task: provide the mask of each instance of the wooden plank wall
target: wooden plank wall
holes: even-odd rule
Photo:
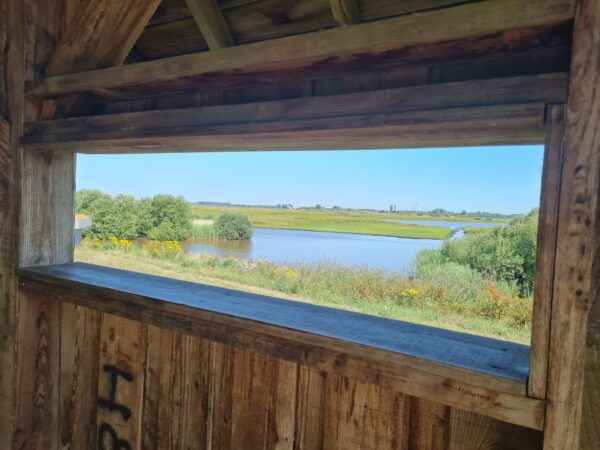
[[[21,389],[29,394],[33,409],[22,412],[21,419],[31,431],[21,437],[19,448],[38,448],[47,450],[112,449],[329,449],[492,450],[534,450],[542,448],[541,433],[386,389],[351,378],[313,369],[266,355],[229,346],[90,309],[62,303],[29,292],[22,297],[37,315],[28,315],[29,326],[41,337],[27,349],[34,356],[27,368],[29,387]],[[57,320],[41,320],[50,308]],[[52,387],[41,391],[40,386]]]

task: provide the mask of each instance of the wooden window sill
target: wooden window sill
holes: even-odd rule
[[[536,429],[543,428],[544,401],[526,397],[530,352],[528,346],[367,315],[205,285],[80,263],[24,268],[20,269],[20,289],[46,294],[51,299],[70,303],[179,331],[226,344],[264,353],[326,371],[333,371],[390,387],[411,395],[427,398],[509,422]]]

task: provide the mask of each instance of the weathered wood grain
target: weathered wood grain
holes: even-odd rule
[[[563,171],[561,186],[556,256],[547,395],[548,405],[546,418],[544,450],[576,450],[580,448],[580,432],[583,422],[598,423],[598,405],[592,407],[587,403],[587,411],[594,411],[582,421],[582,401],[587,397],[586,403],[598,398],[594,383],[588,376],[588,385],[584,386],[586,367],[593,369],[596,365],[598,338],[598,322],[592,311],[596,313],[600,289],[600,156],[600,55],[600,2],[581,0],[578,4],[574,30],[572,63],[567,111]],[[584,389],[590,389],[590,393],[584,393]],[[586,342],[589,347],[586,353]]]
[[[177,21],[158,25],[150,26],[145,29],[136,43],[135,48],[142,56],[145,60],[150,60],[181,55],[188,53],[202,52],[208,50],[208,45],[199,30],[195,21],[191,16]]]
[[[325,372],[315,370],[303,365],[298,365],[298,374],[296,406],[296,416],[294,446],[294,450],[307,449],[322,449],[324,436],[325,392],[325,386],[326,376]]]
[[[512,427],[504,423],[466,411],[452,408],[450,422],[450,434],[448,450],[494,450],[498,449],[507,450],[541,450],[543,437],[542,432],[516,427]]]
[[[547,130],[542,177],[542,194],[540,199],[536,265],[536,274],[534,296],[530,373],[528,383],[528,395],[541,399],[545,398],[552,308],[553,287],[556,240],[563,155],[565,110],[564,105],[550,105],[547,110]]]
[[[45,117],[45,104],[41,102],[24,103],[23,86],[25,79],[32,79],[41,74],[39,69],[46,63],[64,27],[64,4],[62,0],[50,0],[40,5],[29,2],[8,2],[8,34],[10,41],[4,45],[8,52],[8,73],[9,119],[11,124],[10,145],[10,184],[11,198],[3,226],[7,242],[2,249],[5,260],[3,277],[6,283],[5,301],[8,324],[5,332],[13,335],[9,337],[12,366],[3,365],[3,372],[8,372],[2,383],[17,389],[16,398],[2,399],[2,406],[12,408],[0,440],[9,442],[14,431],[13,444],[6,448],[32,448],[57,449],[58,443],[60,332],[61,308],[47,303],[43,298],[21,296],[17,291],[14,271],[19,263],[36,264],[42,260],[47,263],[71,261],[72,255],[65,253],[61,247],[68,239],[73,217],[66,220],[62,214],[71,215],[72,191],[65,180],[52,180],[43,174],[39,177],[27,170],[46,168],[51,175],[62,174],[62,161],[73,161],[70,156],[53,160],[22,150],[20,143],[25,115],[30,118]],[[35,208],[47,225],[69,224],[69,229],[52,231],[38,228],[39,222],[23,222],[23,217],[30,218]],[[44,203],[30,196],[50,191],[55,196]],[[54,206],[64,206],[65,191],[70,198],[65,210],[51,211]],[[38,183],[46,183],[44,191]],[[16,422],[9,417],[16,417]]]
[[[146,327],[142,324],[85,308],[55,303],[63,311],[62,326],[55,328],[55,339],[69,339],[68,346],[54,362],[54,370],[62,375],[54,377],[60,396],[58,422],[53,422],[69,440],[60,440],[58,448],[99,448],[192,449],[354,449],[469,450],[473,449],[516,450],[538,450],[541,445],[541,433],[448,407],[436,402],[413,397],[375,383],[363,381],[329,371],[320,371],[275,357],[194,337],[163,325]],[[98,433],[103,432],[104,447],[96,443],[96,421],[91,425],[92,431],[87,437],[82,434],[95,410],[98,415]],[[34,436],[40,439],[40,445],[25,448],[56,448],[52,442],[43,440],[56,434],[40,428]],[[123,370],[111,381],[102,367],[106,360]],[[54,302],[45,294],[34,296],[28,296],[51,307]],[[81,354],[85,346],[71,345],[75,342],[91,342],[90,355]],[[127,406],[131,415],[128,420],[121,420],[123,411],[116,406]],[[139,375],[130,381],[125,377],[140,367]],[[33,357],[31,353],[26,360],[44,364],[45,360]],[[38,321],[43,331],[49,329],[44,321]],[[111,399],[112,409],[106,409],[104,402]],[[67,405],[73,405],[74,409],[68,413]],[[99,423],[108,414],[107,421]]]
[[[11,169],[10,162],[11,161],[10,154],[10,127],[6,119],[0,116],[0,209],[4,210],[8,208],[10,197],[10,173]]]
[[[296,405],[297,364],[258,353],[235,349],[233,355],[233,376],[232,383],[228,388],[232,390],[231,431],[231,448],[276,449],[293,449]]]
[[[18,360],[18,414],[14,433],[14,448],[23,448],[35,450],[58,450],[58,444],[59,414],[60,354],[60,315],[61,305],[48,300],[45,295],[28,294],[19,296],[20,303],[19,330],[18,341],[19,345]]]
[[[21,2],[10,3],[3,0],[0,4],[0,109],[8,122],[12,124],[8,137],[8,145],[1,149],[0,165],[6,168],[0,172],[0,185],[4,187],[0,209],[0,391],[0,448],[13,449],[13,433],[15,425],[18,381],[16,375],[17,356],[16,352],[17,318],[17,279],[14,272],[18,258],[18,228],[20,155],[18,148],[23,126],[24,94],[19,87],[24,85],[25,50],[24,45],[25,5]],[[2,133],[4,142],[6,138],[6,127],[4,124]]]
[[[445,450],[448,448],[450,425],[449,427],[451,408],[437,402],[411,397],[410,416],[410,439],[409,448],[412,450]]]
[[[369,450],[398,450],[408,448],[409,441],[410,397],[397,392],[389,391],[377,386],[333,374],[328,374],[326,384],[324,436],[324,448],[335,450],[343,450],[353,448]]]
[[[113,442],[113,447],[122,448],[126,442],[131,449],[141,448],[142,440],[143,401],[144,381],[144,365],[146,357],[146,326],[142,323],[108,314],[103,314],[101,318],[100,347],[99,359],[97,363],[98,381],[97,435],[99,448],[107,448],[109,442]]]
[[[520,0],[488,0],[480,2],[372,23],[283,38],[269,42],[261,42],[224,49],[218,52],[203,52],[121,67],[48,78],[28,85],[27,94],[31,97],[52,97],[89,92],[104,96],[112,92],[115,96],[136,95],[146,96],[158,91],[165,95],[193,86],[205,88],[227,85],[247,85],[258,82],[280,81],[286,75],[310,78],[355,71],[374,70],[436,59],[508,52],[534,44],[544,46],[557,37],[552,35],[553,29],[573,18],[573,0],[535,0],[524,3]]]
[[[92,130],[94,124],[84,125],[88,130],[80,130],[57,138],[51,134],[30,135],[25,141],[29,150],[67,150],[85,153],[144,153],[174,151],[295,150],[371,149],[516,144],[537,144],[543,141],[545,133],[543,114],[544,104],[533,104],[505,105],[465,108],[452,108],[438,111],[434,114],[430,111],[423,111],[331,117],[309,119],[238,123],[196,124],[196,116],[187,112],[162,111],[148,116],[142,113],[141,121],[154,121],[155,117],[171,118],[170,126],[140,124],[144,131],[121,126],[105,133]],[[123,117],[137,121],[139,116]]]
[[[60,356],[60,386],[58,411],[59,437],[58,448],[62,450],[94,449],[98,448],[97,439],[98,377],[98,364],[100,349],[100,313],[90,309],[64,303],[61,313]]]
[[[193,16],[195,22],[211,50],[216,50],[235,45],[227,24],[216,1],[217,0],[185,0]]]
[[[30,265],[51,264],[72,261],[73,255],[74,239],[73,235],[75,158],[74,154],[64,153],[43,153],[32,151],[24,151],[23,157],[22,206],[21,212],[20,259],[21,265]]]
[[[528,103],[558,103],[566,101],[567,85],[567,74],[550,74],[414,86],[402,88],[317,97],[255,102],[231,105],[221,105],[193,108],[140,112],[32,122],[26,124],[25,144],[82,140],[84,136],[92,139],[101,134],[109,139],[136,135],[140,137],[151,135],[183,134],[190,129],[194,130],[212,125],[232,125],[344,117],[422,111],[444,110],[449,108],[472,107]]]
[[[126,2],[111,0],[101,0],[99,1],[86,1],[80,4],[75,13],[69,11],[73,16],[46,66],[46,76],[61,75],[75,71],[82,71],[110,67],[121,64],[125,59],[159,4],[161,0],[131,0]]]
[[[538,429],[543,425],[544,402],[525,397],[525,384],[529,355],[524,346],[429,328],[425,331],[419,326],[308,305],[245,294],[228,291],[222,296],[217,288],[93,266],[74,264],[89,272],[86,279],[79,276],[76,282],[65,276],[72,266],[54,266],[46,268],[33,268],[21,271],[23,289],[48,292],[57,300],[71,302],[152,324],[167,327],[243,349],[255,351],[320,370],[326,370],[408,394],[470,410],[502,420]],[[145,294],[133,292],[135,277],[140,277],[148,290]],[[440,333],[450,338],[452,344],[446,346],[440,341],[425,343]],[[521,372],[517,379],[498,374],[498,369]],[[124,275],[122,286],[110,279],[112,275]],[[440,352],[437,356],[424,354],[424,349]],[[370,330],[378,335],[364,336],[364,330]],[[88,277],[97,271],[96,282]],[[406,328],[407,334],[399,332],[399,327]],[[490,359],[493,352],[500,360]],[[385,332],[386,323],[392,328]],[[181,283],[184,290],[175,288]],[[370,322],[358,324],[357,320]],[[511,362],[501,360],[508,357]]]
[[[584,377],[584,390],[582,410],[582,421],[580,435],[580,450],[595,449],[600,448],[600,418],[598,418],[598,406],[600,403],[600,352],[597,338],[589,343],[586,349],[586,357]],[[596,315],[594,327],[597,327],[598,320]]]
[[[45,75],[49,76],[81,71],[110,67],[122,64],[150,19],[160,0],[136,0],[125,2],[109,0],[78,2],[63,0],[66,4],[63,17],[66,27],[45,66]],[[94,104],[88,96],[77,97],[73,96],[57,102],[48,102],[44,105],[49,117],[75,112],[80,114],[88,112],[92,109]]]
[[[143,413],[143,439],[141,449],[172,450],[181,449],[192,450],[202,450],[208,448],[207,439],[208,407],[209,401],[210,343],[172,330],[149,326],[148,331]]]
[[[262,0],[258,2],[251,3],[243,1],[237,2],[220,1],[219,3],[236,43],[243,44],[259,41],[276,39],[286,36],[302,34],[335,27],[335,23],[327,0]]]
[[[233,398],[234,394],[232,388],[234,377],[234,357],[235,351],[232,346],[228,346],[215,342],[210,342],[210,349],[209,401],[208,406],[210,412],[210,416],[207,426],[207,447],[216,450],[224,450],[232,448],[231,443],[232,434],[230,429],[233,425],[232,418]]]
[[[395,0],[359,0],[359,4],[361,13],[365,20],[371,21],[384,18],[434,9],[438,9],[446,7],[452,7],[461,3],[466,3],[465,1],[457,0],[404,0],[400,2]],[[466,0],[468,2],[474,0]]]
[[[354,25],[360,23],[361,19],[358,0],[329,0],[333,15],[337,23],[341,26]]]

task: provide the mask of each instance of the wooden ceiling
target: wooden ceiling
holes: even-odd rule
[[[536,102],[541,105],[564,100],[570,62],[574,0],[133,0],[129,4],[111,0],[97,0],[81,4],[44,71],[26,83],[26,96],[33,101],[47,99],[48,124],[28,124],[26,144],[54,148],[67,143],[70,149],[88,148],[99,151],[105,143],[102,136],[114,135],[113,148],[164,151],[171,146],[188,149],[277,148],[293,137],[301,143],[298,148],[321,148],[376,147],[398,145],[398,133],[416,133],[401,144],[415,146],[442,143],[447,136],[455,144],[539,142],[543,135],[538,121],[530,121],[531,127],[513,135],[490,132],[493,123],[480,124],[477,107]],[[482,134],[474,141],[463,131],[441,133],[431,141],[428,128],[406,128],[419,118],[387,115],[406,112],[402,97],[411,91],[405,88],[430,86],[420,95],[438,95],[439,89],[451,89],[455,93],[432,106],[426,101],[416,101],[416,110],[442,110],[459,106],[468,110],[448,113],[449,131],[459,122]],[[388,90],[399,101],[391,106],[381,94],[364,119],[351,106],[356,93]],[[477,81],[501,79],[510,96],[489,98],[486,92],[471,93],[472,86],[486,87]],[[127,129],[107,134],[85,117],[107,115],[109,124],[129,123]],[[203,122],[188,123],[179,109],[236,106],[225,110],[200,111]],[[162,119],[181,140],[163,139],[148,125]],[[320,97],[330,97],[327,103],[349,105],[326,119],[320,113]],[[340,137],[340,130],[357,129],[369,123],[370,135]],[[296,133],[315,134],[325,130],[337,134],[334,139],[317,137],[309,143]],[[212,117],[231,117],[229,128],[212,129]],[[161,112],[165,115],[120,117],[119,113]],[[254,103],[256,112],[239,115],[240,105]],[[285,115],[302,104],[302,118]],[[515,126],[502,108],[496,117],[504,117],[508,128]],[[84,116],[76,128],[64,119]],[[562,80],[556,94],[549,95],[557,80]],[[436,121],[427,119],[428,127],[440,129]],[[316,99],[307,103],[284,101],[295,99]],[[534,86],[534,92],[525,93],[522,86]],[[265,138],[249,140],[246,135],[250,133]],[[262,110],[283,112],[262,116]],[[284,102],[276,108],[268,102]],[[153,138],[140,141],[142,134]]]
[[[238,45],[333,28],[347,24],[339,10],[345,11],[345,5],[353,5],[348,8],[355,11],[353,24],[365,22],[465,3],[473,2],[478,0],[233,0],[211,1],[224,21],[221,26],[226,26],[232,39],[231,45]],[[202,34],[185,0],[163,0],[141,36],[131,57],[131,61],[143,61],[209,50],[206,37]],[[205,3],[194,0],[187,0],[188,4]],[[204,33],[208,34],[205,26]]]

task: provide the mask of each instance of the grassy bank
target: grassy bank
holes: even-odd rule
[[[454,264],[430,265],[427,260],[420,263],[416,276],[411,277],[374,270],[350,268],[330,265],[282,267],[265,261],[250,262],[232,258],[220,258],[207,255],[190,256],[182,254],[177,242],[149,243],[144,249],[130,245],[125,241],[114,240],[109,242],[89,241],[75,252],[76,260],[90,263],[219,286],[355,311],[363,313],[522,342],[529,342],[531,317],[531,300],[520,298],[511,285],[486,279],[468,268]]]
[[[205,219],[215,219],[224,212],[238,212],[248,216],[254,227],[314,231],[377,235],[409,238],[446,239],[450,233],[450,227],[434,227],[386,222],[382,221],[388,219],[402,219],[416,218],[411,216],[404,217],[396,214],[388,214],[364,211],[350,210],[329,210],[305,209],[295,210],[264,208],[242,207],[202,206],[194,205],[193,212],[195,217]],[[427,218],[418,217],[426,221]]]

